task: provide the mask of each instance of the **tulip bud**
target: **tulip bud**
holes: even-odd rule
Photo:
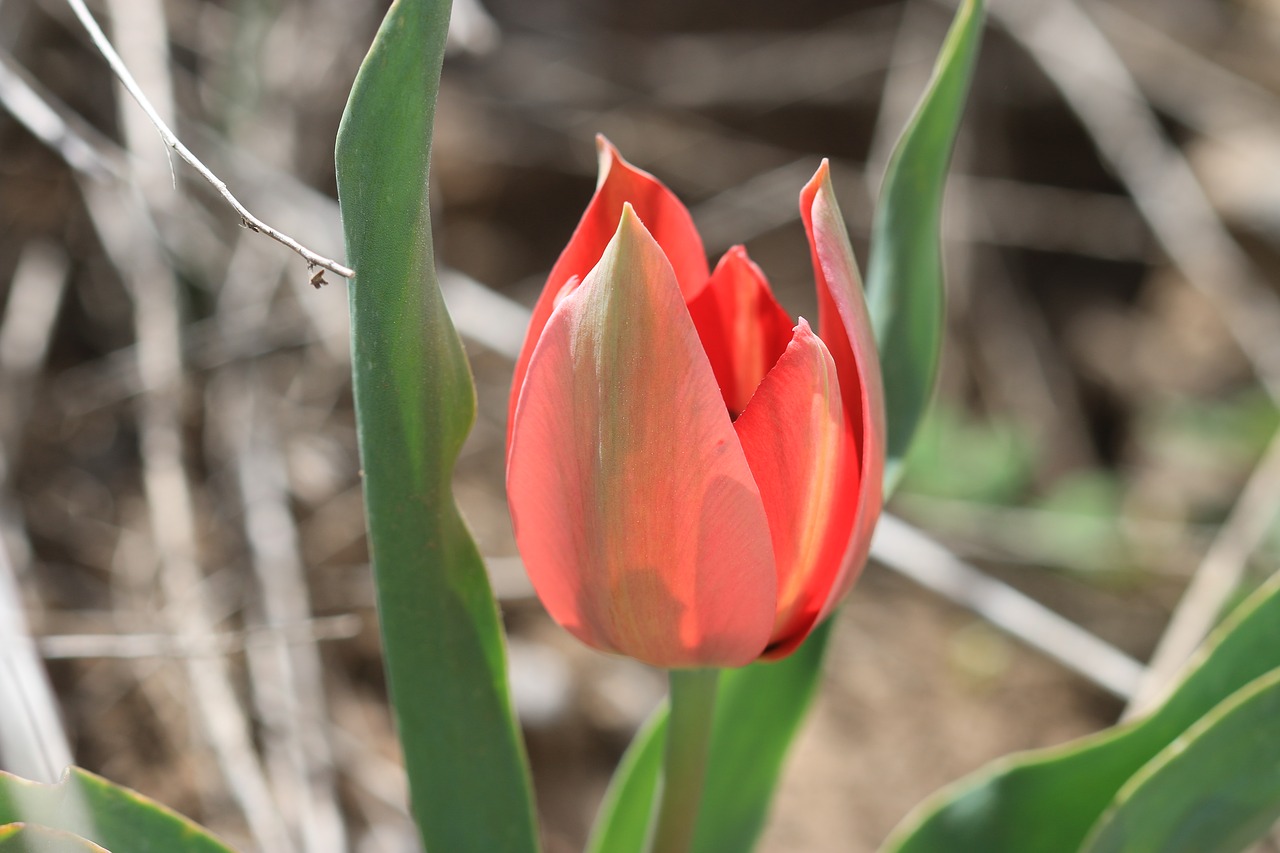
[[[801,194],[801,211],[813,255],[819,303],[819,334],[802,318],[796,323],[778,306],[761,271],[735,246],[709,275],[701,241],[684,206],[655,178],[625,163],[609,143],[600,138],[601,175],[596,194],[547,281],[516,367],[509,420],[507,489],[518,544],[535,590],[554,619],[588,645],[664,667],[737,666],[790,653],[837,604],[862,569],[882,500],[884,421],[880,368],[852,253],[824,163]]]

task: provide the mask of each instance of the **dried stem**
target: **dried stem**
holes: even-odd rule
[[[307,260],[309,268],[320,268],[349,279],[355,276],[354,270],[309,249],[290,236],[270,226],[252,214],[229,190],[226,184],[180,141],[149,100],[91,14],[81,0],[67,0],[73,11],[89,33],[95,45],[107,61],[113,72],[125,88],[147,115],[169,149],[198,171],[239,215],[243,226],[255,232],[264,234],[286,246]],[[312,279],[317,285],[324,280]]]
[[[1249,557],[1264,540],[1280,504],[1280,435],[1278,431],[1254,470],[1226,521],[1222,526],[1182,597],[1153,654],[1145,674],[1124,714],[1125,719],[1134,718],[1152,709],[1214,626],[1242,581]]]
[[[1046,654],[1119,698],[1126,699],[1132,695],[1143,671],[1140,663],[1077,625],[1016,590],[968,565],[923,533],[900,519],[886,514],[880,519],[872,545],[871,557],[945,598],[978,614],[994,626]]]

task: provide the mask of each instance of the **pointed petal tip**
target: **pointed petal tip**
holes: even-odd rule
[[[767,279],[762,269],[751,259],[745,245],[737,244],[726,250],[717,263],[711,276],[726,274],[734,268],[744,269],[753,277],[764,283],[767,288]]]
[[[628,242],[639,239],[657,246],[657,242],[630,202],[624,202],[613,241],[624,240]]]
[[[598,167],[596,192],[605,184],[614,162],[621,158],[615,146],[601,133],[597,133],[595,139],[597,150],[597,163]]]
[[[811,179],[804,186],[801,193],[801,208],[807,213],[819,191],[824,189],[829,192],[834,192],[831,184],[830,163],[829,158],[823,158],[818,168]]]

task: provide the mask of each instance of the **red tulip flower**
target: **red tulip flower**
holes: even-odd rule
[[[601,137],[599,187],[540,295],[516,369],[510,408],[507,487],[517,543],[536,591],[553,618],[588,645],[667,668],[737,666],[790,654],[845,595],[867,559],[871,534],[881,508],[885,432],[880,368],[856,266],[824,162],[799,196],[817,282],[818,334],[802,318],[795,324],[775,300],[763,274],[740,246],[729,250],[711,273],[689,212],[663,184],[629,164]]]

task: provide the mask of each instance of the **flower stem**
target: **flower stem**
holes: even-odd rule
[[[668,721],[665,761],[659,805],[648,848],[649,853],[687,853],[691,846],[704,785],[719,673],[718,669],[674,669],[669,672],[670,688],[670,711]]]

